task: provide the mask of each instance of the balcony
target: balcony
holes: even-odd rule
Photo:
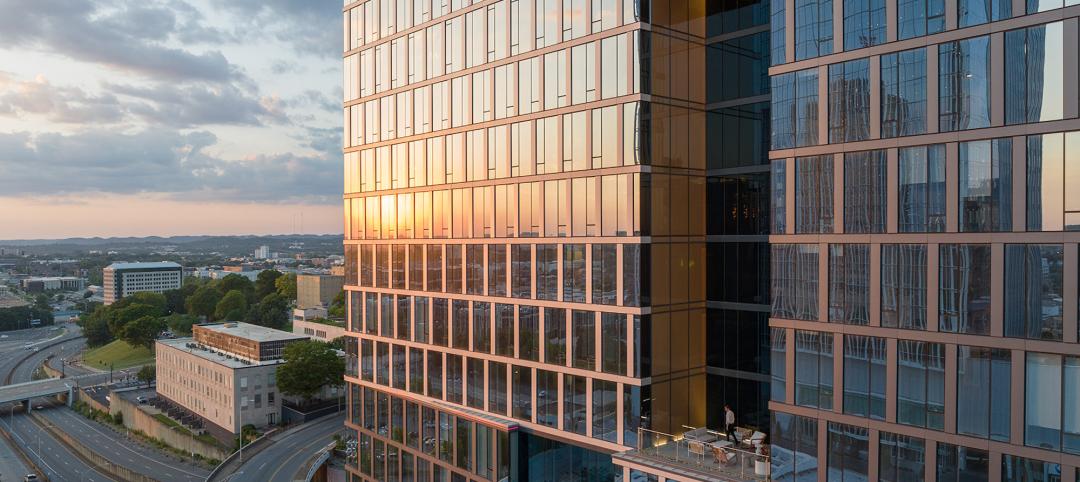
[[[738,443],[729,442],[725,433],[700,428],[684,427],[689,430],[678,436],[661,432],[643,429],[638,429],[638,443],[636,449],[614,455],[615,463],[653,474],[664,474],[668,477],[676,477],[680,479],[707,482],[765,482],[770,481],[770,456],[759,452],[763,434],[759,432],[745,431],[742,437],[736,436]]]

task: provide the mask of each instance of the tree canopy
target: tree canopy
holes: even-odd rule
[[[217,305],[223,297],[222,293],[214,286],[204,285],[196,290],[186,301],[185,303],[188,314],[199,316],[204,316],[209,319],[213,319]]]
[[[295,300],[297,297],[297,277],[295,273],[290,273],[281,276],[275,281],[276,291],[287,300]]]
[[[275,270],[264,270],[258,274],[257,278],[254,284],[254,298],[257,300],[261,300],[268,295],[277,291],[276,280],[282,276],[282,272]]]
[[[279,329],[283,329],[288,322],[289,316],[288,310],[290,305],[289,301],[279,294],[273,293],[264,298],[249,310],[243,321],[271,328]]]
[[[285,348],[284,355],[284,363],[277,368],[277,383],[280,390],[287,395],[300,396],[306,401],[311,400],[323,386],[341,386],[344,382],[343,378],[345,367],[344,360],[338,356],[334,349],[329,344],[307,340],[288,344]]]
[[[226,321],[235,321],[243,318],[247,312],[248,306],[247,296],[239,289],[234,289],[226,293],[217,304],[215,310],[215,319]]]

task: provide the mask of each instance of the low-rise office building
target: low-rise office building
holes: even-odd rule
[[[230,440],[245,425],[253,425],[258,428],[279,423],[281,398],[276,383],[276,369],[283,361],[284,348],[287,344],[308,339],[309,337],[245,323],[219,323],[193,326],[193,337],[157,341],[156,351],[157,389],[158,395],[200,417],[209,432],[219,439]]]
[[[183,272],[182,266],[173,262],[137,262],[133,263],[114,263],[104,268],[103,274],[105,293],[105,305],[109,305],[128,295],[139,292],[152,292],[157,293],[180,288],[182,284]]]
[[[83,278],[73,277],[32,277],[21,280],[22,289],[30,293],[39,293],[49,291],[78,291],[84,289],[87,281]]]
[[[317,341],[325,342],[329,342],[346,335],[346,329],[343,322],[340,326],[321,323],[303,320],[296,320],[294,317],[293,326],[293,333],[295,334],[308,336]],[[293,310],[297,312],[302,310]]]

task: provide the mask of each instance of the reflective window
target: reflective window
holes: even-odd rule
[[[540,244],[535,246],[537,254],[536,265],[537,270],[536,277],[536,298],[543,300],[556,300],[558,296],[558,245],[552,244]]]
[[[886,157],[884,149],[875,151],[852,152],[844,154],[844,233],[883,233],[885,228],[887,204],[886,167]]]
[[[783,403],[786,402],[786,332],[785,328],[770,327],[769,335],[770,341],[769,351],[770,371],[771,378],[770,389],[770,399]]]
[[[617,442],[618,433],[617,428],[617,383],[599,379],[592,379],[592,437],[609,442]]]
[[[488,296],[506,296],[507,292],[507,246],[503,244],[492,244],[487,246],[488,256],[487,264],[488,266]]]
[[[432,322],[432,343],[441,346],[449,346],[449,305],[448,300],[440,298],[433,299]]]
[[[945,228],[946,207],[945,202],[946,191],[945,180],[945,146],[941,144],[926,146],[921,146],[899,149],[898,154],[899,188],[898,195],[899,207],[898,228],[900,232],[943,232]]]
[[[1076,409],[1080,403],[1080,357],[1064,357],[1060,355],[1028,352],[1026,356],[1025,419],[1025,444],[1029,446],[1075,454],[1080,454],[1080,414]]]
[[[478,294],[482,295],[484,291],[484,245],[480,244],[466,245],[466,294]]]
[[[505,415],[507,411],[508,394],[507,389],[507,365],[504,363],[489,361],[487,369],[488,369],[488,410],[495,413]]]
[[[532,370],[527,367],[515,366],[512,367],[512,417],[523,420],[531,421],[533,404],[532,399],[533,392],[532,383]]]
[[[540,370],[538,369],[536,373],[536,401],[537,423],[545,426],[554,427],[558,427],[558,410],[560,398],[559,394],[558,373],[552,371]]]
[[[626,375],[626,361],[627,355],[626,344],[627,334],[626,315],[619,313],[601,313],[601,347],[602,357],[600,369],[606,373],[622,375]]]
[[[516,244],[512,245],[511,256],[511,272],[512,296],[516,298],[532,298],[532,245],[526,244]]]
[[[925,439],[886,432],[880,432],[879,437],[879,460],[878,481],[883,482],[915,482],[925,480]]]
[[[1064,254],[1062,245],[1038,245],[1006,244],[1005,249],[1005,298],[1004,302],[1005,336],[1010,337],[1061,341],[1063,337],[1063,274]]]
[[[921,330],[926,329],[927,300],[927,250],[924,244],[881,244],[881,325],[885,327]]]
[[[564,309],[556,308],[544,308],[545,352],[545,363],[557,365],[566,365],[566,315]]]
[[[772,76],[771,135],[773,149],[781,149],[818,144],[818,69],[809,69],[790,73]]]
[[[1027,136],[1027,230],[1032,231],[1071,231],[1080,230],[1080,191],[1073,189],[1065,190],[1066,185],[1074,186],[1080,181],[1080,155],[1080,132],[1070,132]]]
[[[937,482],[987,482],[989,478],[990,455],[988,451],[950,444],[942,442],[937,443]]]
[[[939,32],[943,31],[945,26],[945,0],[898,0],[897,8],[898,40],[902,40]]]
[[[829,143],[849,142],[869,139],[869,106],[870,102],[869,59],[861,59],[828,65],[829,83]]]
[[[784,234],[787,228],[786,219],[786,172],[787,160],[783,159],[771,161],[771,209],[770,216],[772,221],[771,226],[771,233],[776,234]]]
[[[446,292],[451,293],[462,293],[463,265],[462,245],[446,245]],[[436,283],[432,282],[433,255],[432,246],[429,246],[428,255],[428,291],[440,291],[442,283],[441,279]],[[438,263],[438,268],[441,269],[441,258]]]
[[[940,44],[939,49],[939,130],[943,132],[990,127],[990,43],[989,36],[984,36]],[[1007,3],[1011,0],[999,0]]]
[[[584,303],[586,299],[585,295],[586,285],[585,245],[579,244],[567,244],[563,246],[563,289],[562,293],[563,301]]]
[[[844,335],[844,413],[880,420],[885,420],[885,397],[887,376],[886,363],[887,344],[885,338],[851,335]]]
[[[774,481],[806,481],[817,480],[818,456],[818,420],[813,418],[805,417],[773,411],[770,434],[772,442],[771,451],[771,473]]]
[[[649,269],[650,265],[649,250],[650,244],[623,244],[623,305],[628,306],[639,306],[646,305],[650,302],[649,289]]]
[[[958,26],[961,28],[1009,18],[1012,16],[1012,4],[1011,0],[957,0],[957,8]]]
[[[844,0],[844,50],[848,51],[884,43],[886,39],[886,9],[884,0]]]
[[[833,210],[834,202],[834,177],[833,173],[834,159],[832,155],[822,155],[796,158],[795,165],[796,169],[795,184],[795,212],[796,233],[829,233],[833,231],[834,214]]]
[[[1010,138],[965,142],[959,144],[959,226],[961,232],[990,232],[1011,230],[1012,197],[1012,143]]]
[[[587,394],[585,377],[563,374],[563,425],[562,429],[568,432],[584,435],[586,432],[586,425],[587,421],[586,412],[586,404]]]
[[[831,410],[833,406],[833,375],[834,371],[833,360],[833,334],[808,331],[796,331],[795,376],[795,404],[810,407]]]
[[[941,244],[939,250],[939,330],[945,332],[977,334],[989,334],[991,301],[990,297],[991,259],[991,249],[989,245],[973,245]]]
[[[898,340],[897,392],[897,423],[906,424],[940,430],[944,428],[945,365],[943,344],[936,343]]]
[[[464,380],[462,363],[463,361],[461,355],[447,354],[445,367],[446,373],[445,382],[446,400],[453,403],[462,404],[463,400],[462,384]]]
[[[966,346],[958,346],[957,363],[957,433],[1008,442],[1010,437],[1011,395],[1011,350]]]
[[[795,0],[795,61],[802,60],[832,53],[833,49],[833,13],[832,0]]]
[[[1064,114],[1064,72],[1060,66],[1064,64],[1064,34],[1063,21],[1005,32],[1005,82],[1005,124],[1027,123],[1062,119]]]
[[[469,325],[470,321],[469,302],[465,300],[453,300],[452,307],[451,342],[453,348],[469,350]],[[483,311],[482,306],[479,310]]]
[[[785,2],[769,2],[770,8],[770,21],[771,31],[770,44],[771,48],[770,55],[772,65],[778,65],[786,63],[786,23]]]
[[[513,357],[515,352],[514,341],[514,318],[515,306],[508,304],[497,304],[495,306],[495,326],[494,324],[495,337],[494,350],[496,355]]]
[[[817,244],[772,244],[770,257],[771,269],[771,295],[772,303],[771,310],[772,316],[779,318],[810,320],[818,320],[818,284],[819,249]]]
[[[596,368],[595,363],[595,343],[596,337],[595,312],[589,311],[572,310],[572,348],[573,352],[572,363],[573,367],[592,370]]]
[[[534,306],[518,306],[518,357],[525,360],[538,361],[539,353],[539,308]]]
[[[1020,457],[1015,455],[1002,454],[1001,477],[1001,482],[1056,482],[1061,480],[1061,464]]]
[[[420,343],[428,343],[429,325],[429,319],[430,313],[428,309],[429,298],[418,296],[414,297],[413,326],[413,340]]]
[[[927,93],[926,52],[925,47],[881,56],[881,93],[881,138],[888,138],[926,133],[926,111]]]
[[[615,305],[617,301],[617,244],[592,244],[592,267],[592,304]]]
[[[867,428],[854,426],[833,422],[828,422],[828,463],[827,480],[841,482],[856,482],[868,480],[869,432]]]
[[[869,324],[870,258],[870,246],[866,244],[831,244],[829,248],[829,321],[860,325]]]

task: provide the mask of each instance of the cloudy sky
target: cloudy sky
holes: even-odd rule
[[[0,239],[198,234],[341,233],[341,0],[0,0]]]

